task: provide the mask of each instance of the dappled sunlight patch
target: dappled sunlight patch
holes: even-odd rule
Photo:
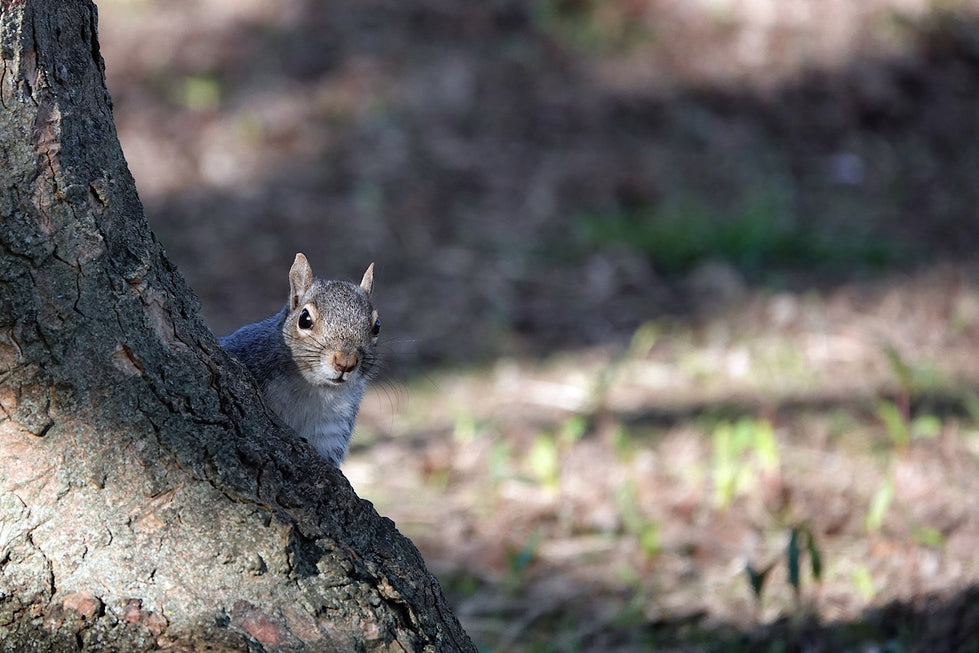
[[[958,392],[971,377],[975,354],[951,326],[952,309],[939,290],[946,272],[906,279],[899,290],[880,283],[840,290],[831,296],[753,293],[744,303],[696,324],[665,323],[643,326],[631,343],[524,361],[508,359],[482,371],[430,373],[420,387],[406,386],[408,412],[432,426],[423,432],[385,414],[384,402],[365,402],[364,426],[377,440],[351,455],[351,477],[360,494],[377,502],[420,547],[456,601],[460,616],[477,639],[503,649],[527,637],[567,638],[578,643],[611,631],[637,637],[650,623],[695,618],[696,629],[725,623],[747,628],[799,613],[826,619],[855,619],[866,607],[979,579],[979,562],[963,544],[979,536],[979,523],[965,508],[979,489],[979,430],[973,394]],[[976,295],[975,287],[956,285],[958,297]],[[904,318],[884,331],[895,310]]]

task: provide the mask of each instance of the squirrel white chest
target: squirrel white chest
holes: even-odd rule
[[[267,404],[279,417],[302,437],[311,443],[321,455],[338,465],[344,458],[366,382],[363,378],[352,379],[344,384],[336,386],[313,385],[298,377],[278,377],[263,385],[263,391]]]

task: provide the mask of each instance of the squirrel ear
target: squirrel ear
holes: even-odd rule
[[[374,263],[372,262],[367,269],[365,273],[361,282],[360,286],[365,292],[368,296],[371,295],[373,286],[373,275]]]
[[[295,310],[298,306],[301,297],[308,291],[312,284],[313,280],[313,274],[310,266],[305,256],[301,253],[297,253],[289,274],[290,286],[290,310]]]

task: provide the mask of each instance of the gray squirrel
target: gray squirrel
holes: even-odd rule
[[[244,326],[219,340],[221,346],[246,366],[258,383],[268,407],[302,437],[311,443],[322,457],[338,468],[344,459],[362,396],[376,364],[376,347],[380,326],[377,312],[372,305],[373,262],[367,269],[359,286],[349,282],[315,278],[304,254],[298,252],[289,273],[290,293],[288,302],[279,312],[261,321]]]

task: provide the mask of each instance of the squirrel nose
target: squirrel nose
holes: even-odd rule
[[[356,368],[358,361],[356,353],[348,353],[334,352],[332,360],[334,369],[341,374],[352,372]]]

